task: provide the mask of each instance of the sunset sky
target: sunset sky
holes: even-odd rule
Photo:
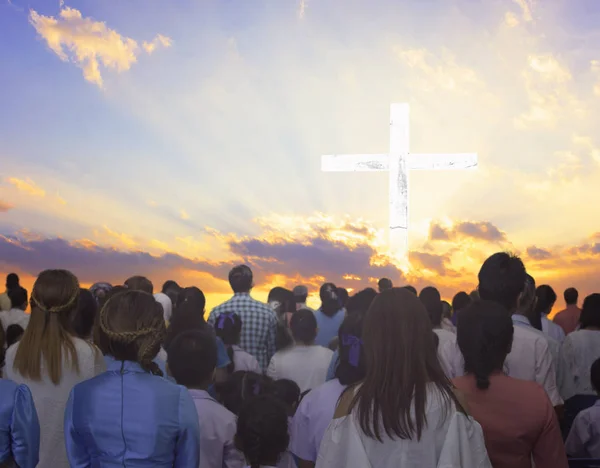
[[[447,298],[460,289],[473,290],[478,269],[487,255],[503,249],[519,253],[539,284],[552,284],[561,297],[563,288],[576,285],[582,294],[600,290],[600,8],[599,0],[127,0],[0,0],[0,276],[15,270],[29,287],[41,269],[62,267],[72,270],[86,286],[96,281],[122,282],[132,274],[145,274],[158,286],[168,278],[205,290],[211,307],[230,295],[226,274],[234,264],[247,263],[255,270],[258,299],[274,286],[308,285],[314,293],[325,280],[350,289],[373,285],[378,277],[389,276],[396,284],[437,285]],[[383,153],[388,150],[389,108],[392,102],[410,103],[412,152],[478,152],[480,168],[471,172],[420,172],[410,174],[410,270],[402,271],[387,257],[388,181],[386,173],[321,173],[320,155],[334,153]]]

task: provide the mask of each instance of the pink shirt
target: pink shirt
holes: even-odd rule
[[[577,305],[568,305],[567,308],[560,312],[554,317],[553,321],[562,327],[566,335],[576,330],[579,323],[581,313],[581,309],[578,308]]]
[[[489,456],[494,468],[532,468],[532,458],[536,468],[567,468],[568,464],[564,445],[553,406],[543,388],[536,383],[512,378],[497,372],[490,377],[490,387],[486,390],[481,390],[476,387],[475,377],[469,374],[453,380],[454,385],[465,394],[470,413],[482,426]]]

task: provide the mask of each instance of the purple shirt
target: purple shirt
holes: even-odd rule
[[[600,400],[593,406],[580,412],[576,417],[565,443],[567,454],[572,457],[577,458],[600,458]]]
[[[215,400],[205,390],[188,389],[193,400],[198,414],[200,427],[200,468],[242,468],[245,463],[243,455],[235,449],[234,440],[237,424],[235,415],[229,411]]]
[[[321,443],[326,430],[333,418],[338,401],[345,388],[338,379],[334,379],[316,388],[306,395],[299,406],[293,419],[290,432],[291,438],[289,450],[300,459],[312,462],[316,462]]]

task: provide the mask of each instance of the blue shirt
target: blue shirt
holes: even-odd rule
[[[89,380],[77,384],[71,391],[65,412],[64,430],[67,455],[71,468],[145,467],[168,468],[190,468],[199,466],[199,446],[200,435],[198,418],[193,401],[186,388],[144,371],[138,363],[127,361],[113,361],[107,371]]]
[[[345,309],[342,308],[331,317],[324,314],[320,309],[315,312],[315,316],[317,321],[318,331],[315,344],[325,347],[328,347],[331,340],[338,335],[339,328],[341,325],[345,317]]]
[[[40,438],[40,428],[37,414],[31,393],[27,385],[19,385],[10,380],[0,378],[0,464],[14,460],[19,468],[34,468],[38,465]]]

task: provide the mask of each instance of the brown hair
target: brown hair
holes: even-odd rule
[[[364,320],[362,337],[366,362],[366,375],[350,406],[350,411],[356,409],[361,429],[369,437],[382,442],[381,426],[389,438],[412,439],[415,435],[418,441],[427,422],[426,415],[427,386],[433,384],[439,391],[448,411],[452,401],[460,411],[464,411],[453,392],[452,384],[443,371],[438,359],[432,335],[431,324],[425,307],[413,293],[403,288],[393,288],[383,292],[375,298]],[[414,404],[414,417],[410,414]]]
[[[38,381],[42,379],[42,358],[44,359],[46,372],[55,385],[60,383],[62,375],[63,357],[63,350],[67,353],[72,369],[79,373],[79,363],[76,350],[70,332],[71,325],[70,320],[72,312],[76,308],[79,295],[79,283],[77,279],[71,272],[64,270],[46,270],[39,275],[34,285],[30,300],[31,310],[30,320],[20,341],[15,357],[13,367],[21,376]]]
[[[151,281],[147,278],[142,276],[134,276],[129,278],[125,281],[124,286],[131,290],[138,291],[142,291],[153,295],[153,285]]]
[[[140,291],[125,291],[114,295],[106,302],[101,311],[97,322],[95,335],[98,339],[97,343],[103,353],[113,356],[117,360],[138,362],[144,370],[156,375],[163,375],[158,366],[153,360],[159,351],[165,335],[165,325],[162,307],[150,294]]]

